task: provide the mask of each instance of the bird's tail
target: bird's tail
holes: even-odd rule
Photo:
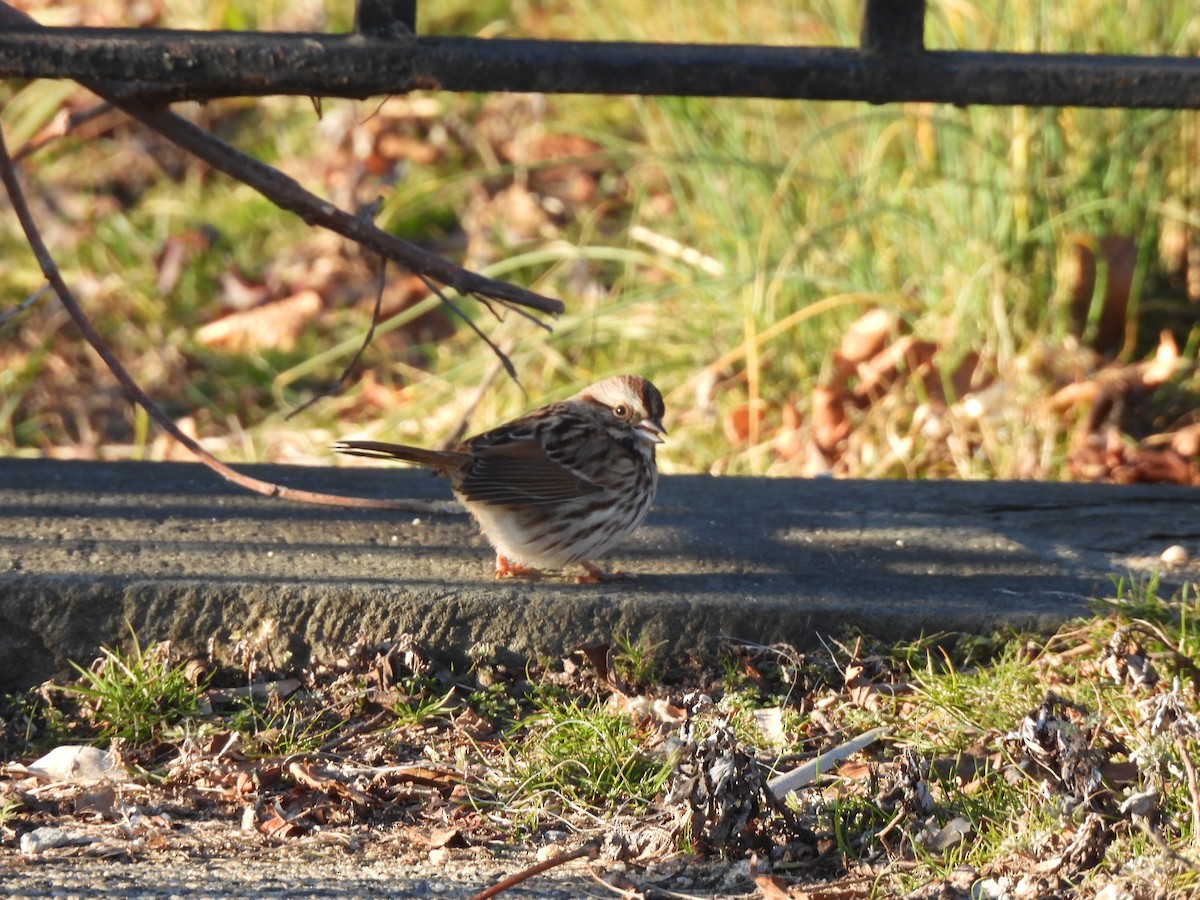
[[[451,451],[436,451],[403,445],[372,441],[339,441],[333,445],[333,449],[340,453],[371,458],[401,460],[443,471],[453,468],[461,464],[463,454]]]

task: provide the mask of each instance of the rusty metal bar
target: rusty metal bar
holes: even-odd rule
[[[866,54],[889,53],[918,53],[924,51],[924,36],[925,0],[866,0],[860,36],[860,49]]]
[[[7,27],[0,31],[0,77],[96,79],[127,82],[120,95],[164,102],[227,96],[283,94],[361,98],[422,88],[458,91],[521,91],[555,93],[676,95],[866,101],[876,103],[915,101],[997,105],[1200,108],[1200,58],[953,52],[947,51],[863,53],[855,49],[724,45],[698,45],[483,39],[402,35],[393,39],[351,35],[155,31],[128,29],[30,29]]]

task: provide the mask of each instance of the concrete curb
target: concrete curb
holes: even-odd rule
[[[361,632],[380,640],[410,632],[440,651],[461,654],[481,640],[520,654],[557,654],[626,633],[666,642],[676,659],[710,650],[726,637],[810,647],[821,636],[856,627],[888,640],[946,631],[986,633],[996,629],[1049,628],[1085,609],[1089,597],[1111,593],[1111,579],[1174,543],[1200,543],[1200,495],[1188,488],[1028,483],[871,482],[678,476],[664,478],[658,502],[645,527],[610,560],[632,578],[581,587],[559,577],[495,583],[488,546],[466,515],[412,516],[291,504],[246,493],[196,464],[0,460],[0,690],[20,689],[63,671],[68,659],[89,660],[101,643],[121,644],[131,623],[143,641],[167,638],[195,649],[265,630],[274,631],[273,646],[298,658],[344,645]],[[250,466],[252,474],[298,487],[368,496],[450,498],[446,483],[417,470]]]

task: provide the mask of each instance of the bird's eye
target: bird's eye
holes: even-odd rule
[[[627,419],[630,414],[629,408],[622,404],[613,408],[614,415],[622,419]]]

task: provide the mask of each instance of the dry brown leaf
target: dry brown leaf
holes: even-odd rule
[[[795,397],[791,397],[781,408],[781,425],[774,438],[773,445],[776,454],[781,460],[789,461],[800,457],[804,450],[804,444],[800,430],[802,422],[802,417],[797,407]]]
[[[430,165],[440,160],[443,154],[440,148],[426,139],[392,132],[384,132],[376,139],[374,151],[363,161],[370,173],[381,176],[393,168],[397,160],[406,160],[419,165]]]
[[[410,838],[416,845],[431,849],[439,849],[447,847],[459,837],[460,829],[456,827],[444,827],[434,826],[427,830],[411,826],[405,826],[403,829],[406,836]]]
[[[755,874],[751,877],[759,891],[760,896],[765,900],[793,900],[801,895],[794,894],[789,890],[785,881],[777,876],[759,875]]]
[[[761,428],[765,418],[765,408],[763,402],[740,404],[732,408],[727,414],[723,422],[726,439],[731,445],[742,445],[750,441],[753,436],[761,433]]]
[[[467,706],[452,720],[456,730],[474,740],[479,740],[495,732],[498,728],[493,722],[472,708]]]
[[[1091,236],[1076,235],[1071,238],[1071,246],[1064,273],[1071,294],[1070,315],[1073,331],[1077,336],[1088,338],[1087,344],[1102,352],[1117,351],[1123,346],[1128,325],[1128,310],[1137,258],[1136,242],[1129,236],[1109,235],[1097,240]],[[1098,313],[1093,314],[1098,276],[1098,257],[1104,268],[1104,293]],[[1086,335],[1090,318],[1095,320],[1094,334]]]
[[[786,883],[780,877],[760,874],[758,870],[758,859],[757,854],[751,854],[748,873],[758,888],[761,896],[765,900],[794,900],[794,896],[788,889]]]
[[[1049,400],[1050,408],[1059,412],[1063,412],[1094,403],[1102,389],[1100,384],[1096,381],[1086,381],[1069,384],[1058,390]]]
[[[288,772],[297,783],[330,796],[343,798],[361,806],[370,806],[373,802],[373,798],[347,782],[326,773],[317,771],[311,767],[299,761],[294,761],[288,765]]]
[[[236,776],[234,784],[234,791],[237,796],[247,796],[253,793],[256,789],[254,781],[250,774],[244,771],[239,771]]]
[[[865,313],[847,328],[837,352],[841,359],[853,366],[864,363],[876,356],[884,349],[889,338],[900,333],[900,321],[892,311],[876,308]]]
[[[196,339],[205,346],[223,349],[233,353],[269,349],[287,351],[293,348],[298,337],[311,319],[320,311],[322,304],[321,298],[315,291],[305,290],[290,297],[244,311],[231,313],[204,326],[197,331]]]
[[[995,375],[984,365],[982,356],[977,351],[969,351],[960,361],[950,376],[950,384],[954,394],[955,400],[959,400],[972,393],[984,390],[995,382]]]
[[[522,162],[541,162],[554,159],[591,156],[602,153],[604,149],[602,145],[579,135],[556,133],[543,133],[524,145]]]
[[[388,772],[389,779],[397,783],[405,783],[434,788],[444,791],[449,791],[463,783],[463,776],[456,771],[425,766],[402,766]]]
[[[74,798],[74,815],[95,815],[105,819],[111,820],[115,818],[114,811],[117,799],[116,790],[112,784],[101,784],[83,791]]]
[[[739,655],[738,662],[742,675],[759,687],[765,689],[769,688],[767,680],[747,655]]]
[[[1182,457],[1190,459],[1200,455],[1200,423],[1195,423],[1179,429],[1171,434],[1171,448]]]
[[[925,377],[931,366],[939,345],[908,335],[899,338],[865,363],[859,365],[857,369],[859,381],[852,393],[853,398],[866,403],[883,393],[902,376],[909,377]]]
[[[588,662],[597,678],[603,683],[612,683],[612,677],[609,664],[611,655],[611,645],[607,643],[580,647],[579,651]]]
[[[990,773],[999,771],[1003,762],[999,752],[990,750],[984,745],[976,744],[955,756],[940,756],[931,761],[931,770],[937,774],[940,780],[954,779],[961,785],[974,785],[973,791],[982,785],[981,779]]]
[[[266,301],[269,295],[269,288],[261,281],[251,280],[235,270],[227,270],[217,277],[218,287],[217,295],[223,308],[227,310],[244,311],[258,306]]]
[[[1188,225],[1170,216],[1163,218],[1159,224],[1159,235],[1158,250],[1160,263],[1164,271],[1174,280],[1182,281],[1187,277],[1188,263],[1188,254],[1191,238]]]
[[[871,762],[864,760],[850,760],[841,763],[837,768],[837,777],[845,782],[862,782],[871,776],[873,767]]]
[[[814,442],[820,451],[829,459],[838,456],[839,446],[850,434],[850,427],[845,408],[845,395],[840,389],[828,386],[819,386],[813,390],[811,422]]]
[[[884,705],[884,701],[878,686],[865,677],[864,667],[853,663],[844,671],[845,687],[853,704],[862,708],[874,711],[881,709]]]
[[[219,688],[207,690],[202,697],[212,703],[226,703],[232,700],[248,698],[257,701],[286,698],[290,696],[300,689],[301,683],[298,679],[288,678],[266,683],[259,683],[231,688]]]
[[[1111,471],[1111,479],[1118,484],[1157,483],[1188,485],[1200,483],[1200,469],[1194,464],[1183,458],[1172,449],[1163,450],[1141,449],[1123,454],[1123,462],[1113,465]]]
[[[262,834],[270,837],[285,838],[297,837],[303,834],[306,829],[296,821],[285,819],[279,810],[272,808],[268,817],[255,825],[256,829]],[[249,807],[251,814],[253,814],[253,808]]]

